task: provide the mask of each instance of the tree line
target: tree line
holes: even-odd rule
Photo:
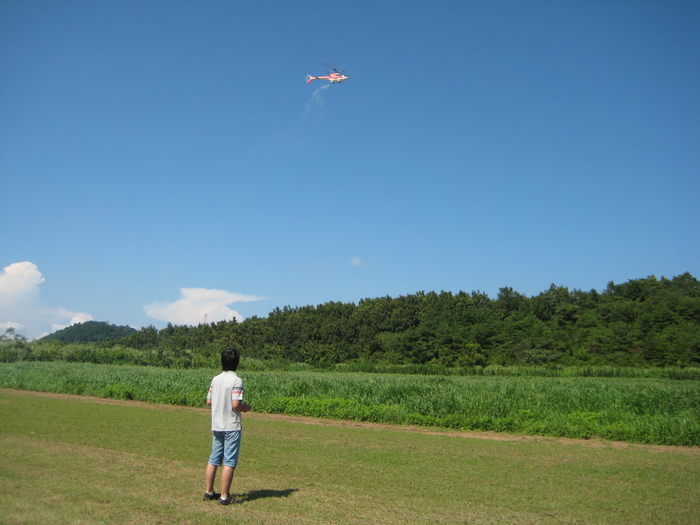
[[[600,364],[624,366],[700,366],[700,282],[688,272],[670,279],[651,277],[632,280],[622,284],[609,283],[604,291],[585,291],[554,285],[536,296],[528,297],[508,287],[501,288],[494,299],[481,292],[420,292],[405,296],[364,299],[356,303],[330,302],[315,306],[275,308],[267,317],[251,317],[240,323],[234,321],[185,326],[169,325],[161,331],[150,325],[125,337],[99,343],[106,347],[121,346],[139,350],[157,351],[180,357],[188,355],[207,360],[216,357],[223,347],[239,344],[247,357],[320,365],[354,362],[390,364],[435,364],[452,367],[528,365],[570,366]]]
[[[117,339],[127,336],[136,331],[134,328],[127,326],[119,326],[111,324],[107,322],[91,321],[75,324],[55,332],[42,338],[42,340],[57,340],[66,343],[72,343],[77,342],[86,343]]]

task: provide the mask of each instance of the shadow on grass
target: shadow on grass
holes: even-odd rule
[[[264,490],[257,490],[251,491],[245,494],[240,495],[237,499],[242,503],[250,502],[258,499],[269,498],[285,498],[298,491],[299,489],[271,490]]]

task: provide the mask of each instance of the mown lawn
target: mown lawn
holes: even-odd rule
[[[243,451],[232,489],[244,502],[231,508],[201,501],[204,468],[209,451],[209,416],[206,410],[122,401],[0,390],[0,523],[8,523],[376,523],[656,523],[692,524],[700,514],[700,450],[696,447],[664,447],[536,438],[477,439],[462,433],[337,422],[317,424],[286,417],[250,414],[245,423]]]

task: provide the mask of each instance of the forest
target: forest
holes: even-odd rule
[[[185,326],[168,326],[160,330],[150,326],[124,336],[95,343],[88,348],[73,348],[73,360],[98,361],[96,355],[111,356],[99,362],[118,361],[184,367],[211,366],[225,346],[240,345],[245,357],[291,363],[305,363],[317,367],[332,366],[339,363],[369,363],[391,365],[438,365],[446,367],[505,366],[521,365],[550,367],[596,365],[635,366],[700,366],[700,282],[688,272],[670,279],[651,277],[632,280],[622,284],[609,283],[604,291],[583,291],[555,285],[535,296],[528,297],[508,287],[500,289],[495,299],[480,292],[420,292],[406,296],[364,299],[356,303],[330,302],[314,306],[276,308],[266,317],[251,317],[238,324],[234,321]],[[54,360],[49,354],[66,352],[57,341],[28,343],[15,341],[15,345],[28,347],[21,356],[4,350],[2,360],[35,359]]]
[[[356,303],[330,302],[314,306],[276,308],[266,317],[251,317],[241,322],[227,321],[189,326],[168,326],[160,330],[150,326],[137,330],[95,322],[76,325],[43,340],[30,343],[14,333],[2,336],[2,360],[64,360],[183,367],[211,366],[225,346],[239,345],[245,357],[269,361],[306,364],[322,368],[344,363],[392,365],[430,365],[455,368],[523,365],[557,367],[595,365],[673,367],[700,366],[700,282],[688,272],[670,279],[649,277],[618,284],[611,282],[602,292],[575,290],[556,285],[530,298],[508,287],[500,289],[495,299],[481,292],[420,292],[406,296],[364,299]]]
[[[62,329],[42,338],[42,340],[56,340],[68,343],[82,342],[83,343],[98,342],[115,339],[127,336],[136,331],[135,329],[127,326],[116,326],[106,322],[90,321],[75,324],[66,328]]]

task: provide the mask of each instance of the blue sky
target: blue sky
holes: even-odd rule
[[[276,307],[405,295],[421,291],[482,291],[495,298],[501,286],[532,296],[554,284],[587,290],[646,276],[700,275],[700,6],[697,2],[419,1],[67,1],[0,0],[0,174],[5,195],[0,213],[0,324],[32,338],[88,318],[137,327],[265,316]],[[306,74],[323,75],[331,61],[351,78],[342,85],[305,81]]]

